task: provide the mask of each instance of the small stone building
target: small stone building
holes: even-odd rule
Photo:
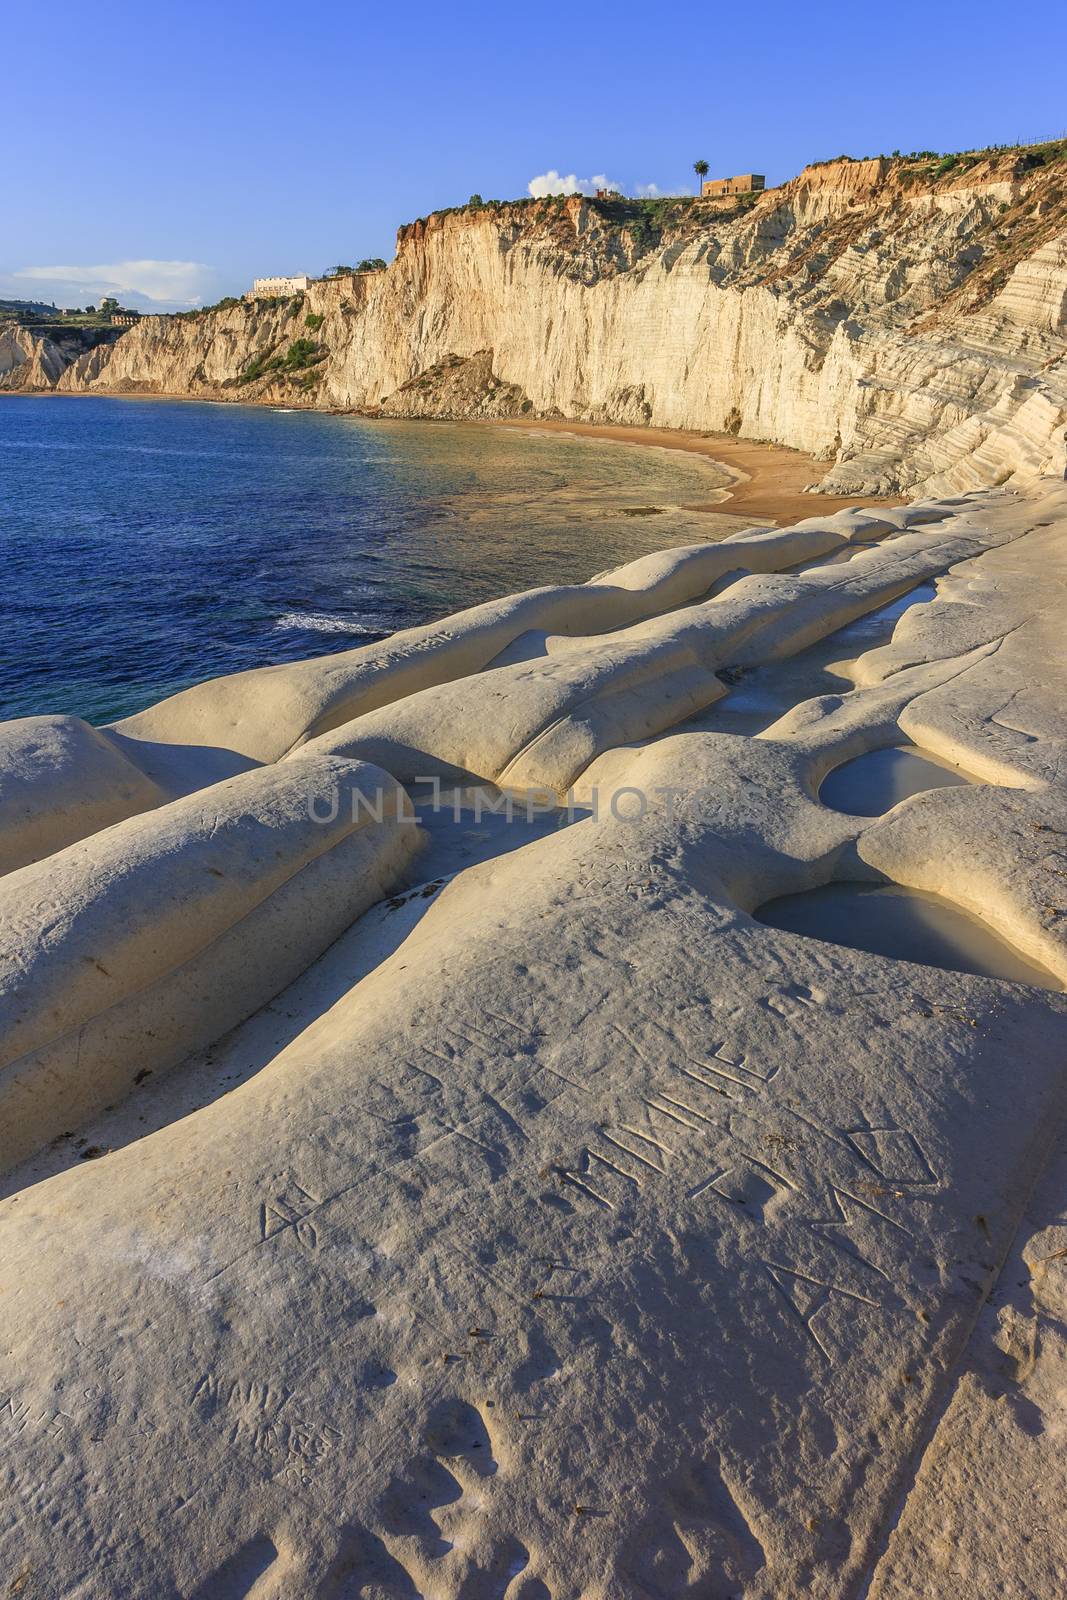
[[[765,187],[765,176],[757,174],[747,174],[727,178],[706,180],[702,185],[702,197],[718,197],[762,191]]]

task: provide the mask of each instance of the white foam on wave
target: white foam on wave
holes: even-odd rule
[[[310,613],[294,611],[285,613],[275,619],[274,626],[280,628],[328,632],[348,633],[358,635],[376,634],[384,631],[379,627],[371,626],[349,618],[320,613]]]

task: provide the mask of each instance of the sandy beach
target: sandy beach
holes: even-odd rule
[[[827,471],[827,464],[806,453],[776,445],[717,433],[544,419],[532,422],[524,419],[502,419],[488,425],[542,432],[556,432],[626,444],[682,451],[710,458],[733,476],[734,482],[719,501],[687,505],[682,509],[730,514],[779,525],[817,515],[829,515],[847,508],[885,503],[869,496],[859,498],[805,493]]]

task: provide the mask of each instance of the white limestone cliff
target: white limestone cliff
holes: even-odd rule
[[[822,488],[841,493],[933,492],[1004,483],[1020,486],[1067,469],[1067,224],[1062,156],[1035,167],[1016,151],[939,175],[912,162],[829,162],[735,210],[681,206],[658,214],[576,198],[442,212],[399,230],[397,258],[387,272],[317,282],[295,301],[234,302],[203,314],[144,319],[112,348],[89,351],[58,379],[60,390],[191,395],[423,416],[545,415],[738,433],[807,450],[829,464]],[[303,365],[273,368],[302,337],[318,347]]]

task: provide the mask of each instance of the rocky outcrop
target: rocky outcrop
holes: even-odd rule
[[[467,358],[451,355],[404,384],[395,393],[384,400],[380,408],[383,415],[400,418],[456,416],[498,418],[521,416],[533,412],[532,403],[518,385],[502,382],[493,371],[493,352],[487,349]]]
[[[837,161],[806,169],[795,181],[732,208],[552,199],[441,212],[399,230],[397,257],[388,271],[319,282],[293,302],[234,302],[204,314],[145,319],[113,348],[77,360],[58,380],[60,389],[200,395],[425,416],[544,415],[737,433],[804,449],[829,463],[823,489],[847,493],[936,491],[1007,482],[1017,485],[1067,469],[1067,158],[1054,150],[930,165],[921,161]],[[314,340],[316,354],[304,360],[300,340]]]
[[[134,1076],[171,1066],[265,1004],[377,899],[417,846],[416,828],[402,824],[406,802],[394,780],[364,764],[309,755],[298,763],[245,772],[163,808],[130,818],[3,880],[14,889],[4,916],[10,934],[0,957],[5,979],[0,996],[0,1096],[4,1109],[0,1165],[20,1159],[133,1084]],[[309,793],[332,791],[338,802],[328,817],[309,808]],[[362,793],[375,796],[376,814],[355,800]]]
[[[58,347],[50,340],[36,335],[26,328],[13,323],[0,327],[0,389],[17,390],[51,390],[69,363]]]
[[[46,392],[55,388],[60,378],[72,363],[97,348],[111,346],[121,335],[123,329],[107,327],[100,328],[57,325],[33,326],[13,322],[0,325],[0,391]]]

